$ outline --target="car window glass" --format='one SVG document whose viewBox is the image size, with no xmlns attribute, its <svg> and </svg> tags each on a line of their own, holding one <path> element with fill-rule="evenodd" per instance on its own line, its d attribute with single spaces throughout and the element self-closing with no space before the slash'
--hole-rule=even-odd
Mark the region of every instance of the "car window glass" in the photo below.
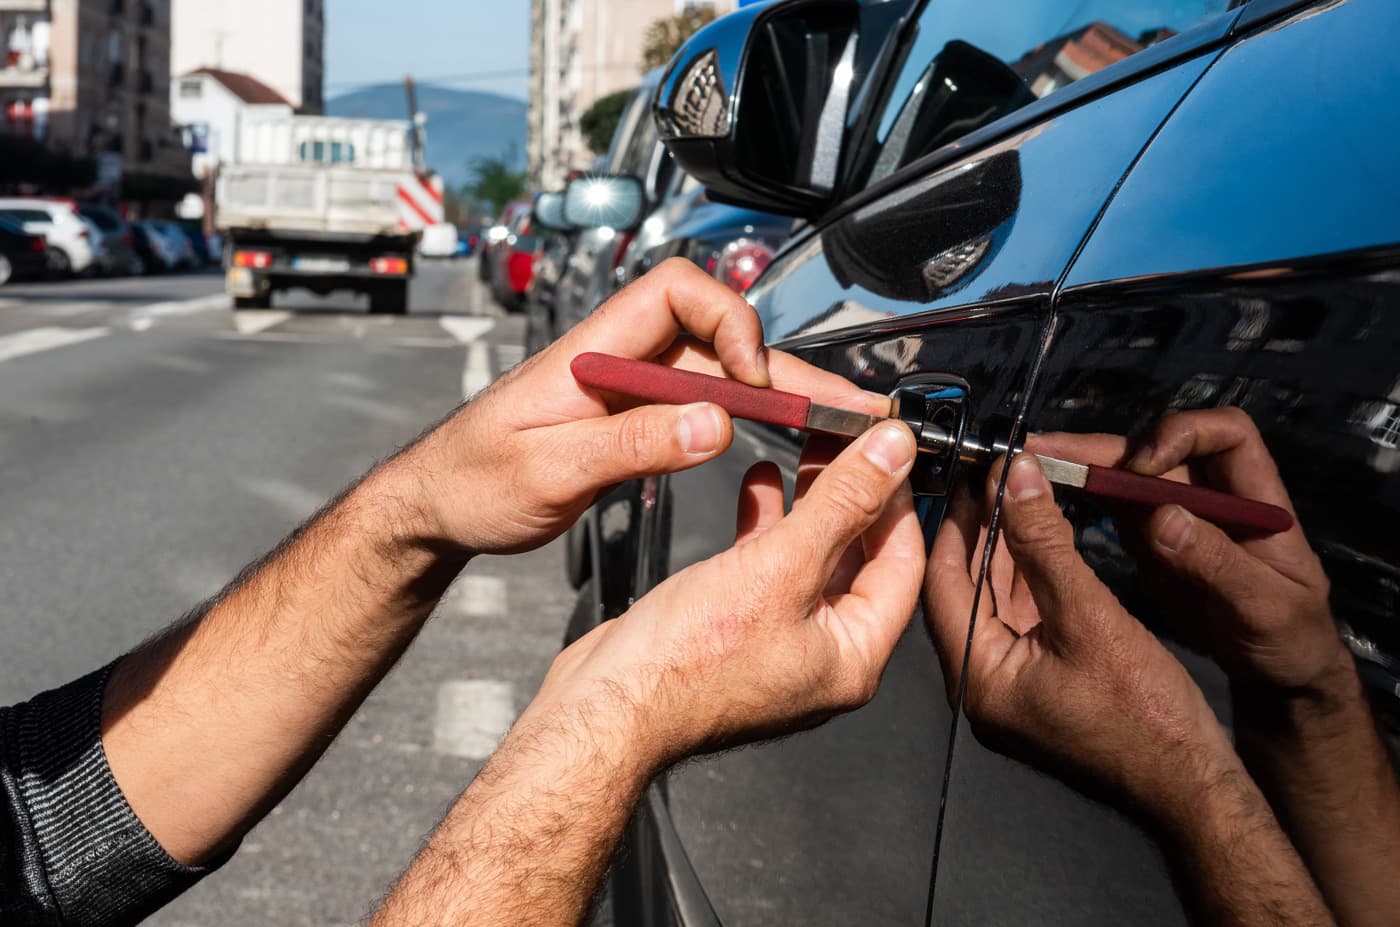
<svg viewBox="0 0 1400 927">
<path fill-rule="evenodd" d="M 6 210 L 0 214 L 15 221 L 23 223 L 53 223 L 52 215 L 40 210 L 15 209 L 17 210 Z"/>
<path fill-rule="evenodd" d="M 896 79 L 879 112 L 873 144 L 863 153 L 865 181 L 873 182 L 932 151 L 1007 114 L 1240 4 L 1235 0 L 929 0 L 905 42 L 906 52 Z"/>
</svg>

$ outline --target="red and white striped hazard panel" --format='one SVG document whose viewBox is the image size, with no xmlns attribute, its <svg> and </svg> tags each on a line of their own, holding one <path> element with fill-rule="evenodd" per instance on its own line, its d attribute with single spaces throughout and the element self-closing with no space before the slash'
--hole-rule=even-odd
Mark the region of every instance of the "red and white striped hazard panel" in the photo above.
<svg viewBox="0 0 1400 927">
<path fill-rule="evenodd" d="M 413 177 L 400 183 L 397 190 L 399 219 L 400 226 L 409 230 L 419 230 L 444 221 L 444 183 L 439 175 L 425 177 Z"/>
</svg>

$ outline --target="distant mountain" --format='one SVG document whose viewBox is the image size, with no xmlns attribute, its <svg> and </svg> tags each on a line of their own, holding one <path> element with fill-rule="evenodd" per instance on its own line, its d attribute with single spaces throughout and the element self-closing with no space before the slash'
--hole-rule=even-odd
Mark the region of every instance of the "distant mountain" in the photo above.
<svg viewBox="0 0 1400 927">
<path fill-rule="evenodd" d="M 481 157 L 505 157 L 513 151 L 517 167 L 524 168 L 527 127 L 527 102 L 486 92 L 460 90 L 432 85 L 418 85 L 418 108 L 427 115 L 427 161 L 430 167 L 440 172 L 449 186 L 458 187 L 467 181 L 469 162 Z M 327 114 L 335 116 L 407 119 L 407 103 L 403 84 L 392 83 L 372 86 L 330 99 L 327 104 Z"/>
</svg>

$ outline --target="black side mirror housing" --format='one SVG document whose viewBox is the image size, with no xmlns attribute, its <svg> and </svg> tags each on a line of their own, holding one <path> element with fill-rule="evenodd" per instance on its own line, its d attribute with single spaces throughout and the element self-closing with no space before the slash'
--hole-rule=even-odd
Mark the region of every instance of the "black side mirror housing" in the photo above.
<svg viewBox="0 0 1400 927">
<path fill-rule="evenodd" d="M 662 137 L 681 168 L 701 181 L 714 199 L 754 209 L 805 218 L 816 218 L 838 199 L 847 167 L 842 158 L 867 80 L 883 72 L 882 61 L 891 30 L 909 4 L 863 4 L 857 0 L 788 0 L 775 4 L 746 7 L 711 24 L 691 38 L 672 60 L 658 91 L 655 113 Z"/>
<path fill-rule="evenodd" d="M 628 175 L 595 174 L 581 177 L 570 182 L 563 192 L 562 219 L 568 225 L 580 230 L 608 227 L 621 231 L 631 231 L 640 224 L 646 205 L 645 191 L 641 180 Z"/>
</svg>

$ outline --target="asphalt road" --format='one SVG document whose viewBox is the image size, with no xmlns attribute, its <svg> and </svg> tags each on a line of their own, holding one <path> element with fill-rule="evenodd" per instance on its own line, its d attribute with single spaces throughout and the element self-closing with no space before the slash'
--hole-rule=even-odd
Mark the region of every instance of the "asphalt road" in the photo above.
<svg viewBox="0 0 1400 927">
<path fill-rule="evenodd" d="M 369 317 L 354 300 L 293 295 L 270 311 L 232 313 L 216 275 L 15 285 L 0 289 L 0 578 L 0 704 L 8 704 L 91 671 L 151 635 L 211 594 L 351 480 L 457 405 L 467 385 L 480 387 L 523 358 L 521 318 L 502 314 L 477 287 L 473 262 L 425 266 L 415 284 L 411 316 Z M 532 556 L 474 563 L 402 663 L 360 711 L 320 765 L 248 838 L 228 866 L 149 921 L 158 926 L 356 924 L 374 907 L 536 687 L 557 648 L 575 595 L 563 580 L 562 552 L 551 547 Z"/>
</svg>

